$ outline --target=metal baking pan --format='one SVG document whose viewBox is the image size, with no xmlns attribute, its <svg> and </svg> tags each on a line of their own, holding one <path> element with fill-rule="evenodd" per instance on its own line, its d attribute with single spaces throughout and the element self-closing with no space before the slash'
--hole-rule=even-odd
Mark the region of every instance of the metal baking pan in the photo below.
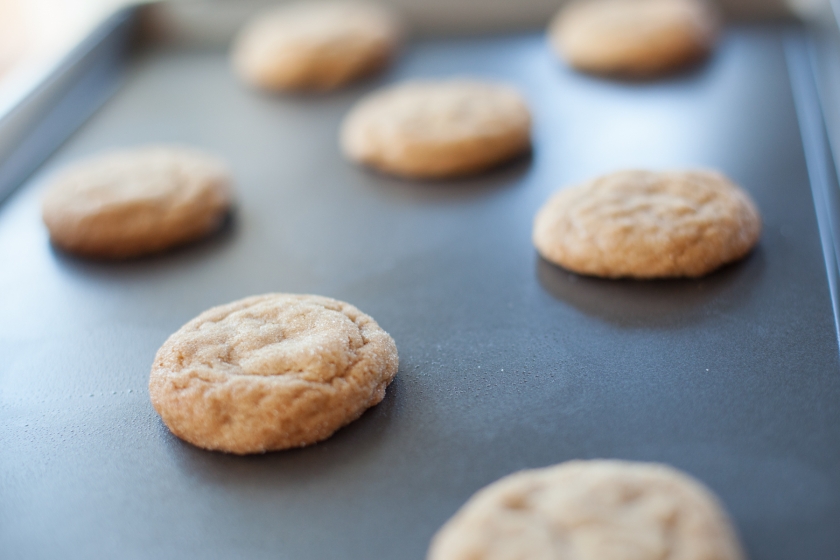
<svg viewBox="0 0 840 560">
<path fill-rule="evenodd" d="M 64 65 L 64 77 L 39 93 L 51 99 L 16 132 L 27 155 L 13 158 L 16 171 L 3 176 L 14 190 L 0 208 L 0 557 L 17 558 L 274 558 L 303 559 L 423 558 L 431 535 L 477 489 L 513 471 L 579 458 L 618 458 L 669 463 L 698 477 L 722 497 L 753 559 L 840 558 L 840 367 L 837 328 L 837 185 L 808 32 L 798 25 L 747 25 L 730 28 L 713 60 L 693 70 L 655 83 L 621 83 L 574 74 L 553 60 L 540 34 L 414 41 L 390 73 L 347 90 L 317 96 L 270 96 L 247 90 L 232 77 L 224 49 L 174 47 L 128 39 L 139 13 L 131 10 L 116 15 Z M 347 300 L 373 316 L 398 341 L 401 371 L 381 404 L 322 444 L 247 458 L 203 451 L 172 437 L 149 404 L 147 381 L 153 355 L 168 335 L 207 307 L 270 291 L 316 293 Z M 651 282 L 607 281 L 577 276 L 540 260 L 530 242 L 532 216 L 554 189 L 624 167 L 677 168 L 720 168 L 753 194 L 765 218 L 761 243 L 747 259 L 702 279 Z M 209 240 L 153 258 L 114 263 L 79 260 L 52 248 L 40 220 L 39 198 L 50 175 L 69 162 L 107 149 L 151 142 L 191 144 L 228 158 L 237 178 L 238 206 L 227 227 Z M 364 92 L 406 77 L 464 75 L 505 80 L 517 85 L 532 103 L 535 119 L 533 155 L 475 179 L 431 183 L 388 178 L 343 162 L 335 140 L 341 117 Z M 88 114 L 114 83 L 117 92 L 52 154 L 64 132 Z"/>
</svg>

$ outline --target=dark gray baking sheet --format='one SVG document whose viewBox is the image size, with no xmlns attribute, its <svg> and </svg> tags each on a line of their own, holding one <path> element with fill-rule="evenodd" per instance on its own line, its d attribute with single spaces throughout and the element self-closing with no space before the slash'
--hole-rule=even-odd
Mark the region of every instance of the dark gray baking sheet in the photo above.
<svg viewBox="0 0 840 560">
<path fill-rule="evenodd" d="M 791 29 L 741 26 L 728 32 L 715 58 L 691 72 L 652 84 L 610 82 L 577 75 L 554 63 L 540 35 L 421 42 L 409 47 L 394 71 L 380 79 L 339 93 L 309 97 L 275 97 L 249 92 L 232 79 L 224 52 L 145 50 L 131 61 L 124 86 L 0 210 L 0 555 L 4 558 L 262 558 L 303 559 L 422 558 L 432 533 L 478 488 L 519 469 L 595 457 L 667 462 L 698 477 L 718 493 L 733 516 L 752 559 L 840 558 L 840 362 L 827 273 L 786 60 Z M 383 403 L 324 443 L 299 450 L 243 458 L 202 451 L 170 436 L 149 403 L 146 385 L 153 354 L 170 333 L 209 306 L 268 291 L 317 293 L 350 301 L 375 317 L 397 340 L 402 366 Z M 554 189 L 623 167 L 682 168 L 719 167 L 753 194 L 766 220 L 761 243 L 749 258 L 701 280 L 658 282 L 605 281 L 575 276 L 540 260 L 530 244 L 531 218 Z M 123 263 L 96 263 L 73 258 L 50 248 L 37 203 L 47 178 L 63 165 L 104 149 L 162 141 L 194 145 L 227 157 L 236 175 L 239 205 L 229 225 L 213 239 L 155 258 Z M 466 74 L 514 82 L 531 101 L 535 120 L 533 155 L 471 181 L 424 183 L 385 178 L 342 162 L 335 139 L 341 117 L 361 94 L 385 82 L 410 77 Z"/>
</svg>

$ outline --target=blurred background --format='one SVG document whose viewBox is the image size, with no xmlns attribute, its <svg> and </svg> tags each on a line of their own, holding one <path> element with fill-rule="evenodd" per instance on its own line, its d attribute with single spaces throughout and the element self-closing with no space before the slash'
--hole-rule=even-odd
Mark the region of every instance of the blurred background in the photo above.
<svg viewBox="0 0 840 560">
<path fill-rule="evenodd" d="M 128 0 L 0 0 L 0 118 L 13 108 L 28 92 L 45 78 L 72 47 L 91 31 L 105 16 Z"/>
<path fill-rule="evenodd" d="M 111 10 L 125 0 L 0 0 L 0 74 L 7 74 L 23 62 L 30 62 L 38 58 L 42 58 L 75 42 L 81 33 L 85 31 L 105 13 Z"/>
<path fill-rule="evenodd" d="M 10 108 L 21 95 L 45 76 L 67 51 L 92 29 L 104 16 L 132 0 L 0 0 L 0 115 Z M 394 6 L 406 17 L 415 33 L 422 34 L 483 33 L 538 28 L 560 7 L 564 0 L 383 0 Z M 168 26 L 172 36 L 201 43 L 226 41 L 248 15 L 268 4 L 278 3 L 270 0 L 170 0 L 159 2 L 143 2 L 158 4 L 159 21 Z M 778 19 L 815 12 L 828 7 L 830 0 L 717 0 L 720 9 L 729 18 L 735 20 Z"/>
</svg>

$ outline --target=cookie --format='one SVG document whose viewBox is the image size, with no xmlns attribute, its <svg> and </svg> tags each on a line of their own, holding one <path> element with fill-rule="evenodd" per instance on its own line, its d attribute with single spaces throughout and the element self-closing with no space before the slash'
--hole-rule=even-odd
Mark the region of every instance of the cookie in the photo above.
<svg viewBox="0 0 840 560">
<path fill-rule="evenodd" d="M 558 191 L 538 212 L 533 226 L 533 243 L 544 259 L 581 274 L 612 278 L 629 277 L 642 279 L 676 277 L 698 277 L 745 256 L 759 240 L 761 229 L 760 215 L 750 196 L 720 173 L 709 171 L 665 172 L 623 171 L 598 178 L 582 185 Z"/>
<path fill-rule="evenodd" d="M 155 146 L 108 153 L 80 163 L 60 173 L 48 188 L 42 202 L 42 216 L 53 244 L 69 252 L 88 257 L 116 259 L 135 257 L 165 250 L 200 238 L 216 230 L 224 220 L 232 201 L 232 178 L 224 163 L 217 159 L 191 149 L 177 147 Z"/>
<path fill-rule="evenodd" d="M 350 304 L 324 297 L 309 295 L 269 294 L 248 298 L 210 309 L 189 322 L 171 336 L 158 351 L 151 372 L 149 387 L 152 404 L 170 430 L 178 437 L 202 448 L 240 454 L 256 453 L 305 446 L 325 439 L 382 400 L 387 386 L 398 372 L 398 355 L 394 341 L 373 319 Z"/>
<path fill-rule="evenodd" d="M 720 504 L 708 489 L 688 475 L 661 464 L 597 460 L 593 461 L 573 461 L 547 468 L 520 472 L 501 479 L 476 493 L 434 537 L 427 558 L 431 560 L 513 560 L 517 559 L 598 560 L 743 560 L 744 556 L 736 534 Z"/>
<path fill-rule="evenodd" d="M 411 81 L 376 92 L 361 100 L 345 118 L 341 132 L 341 147 L 349 159 L 395 175 L 419 178 L 446 178 L 480 172 L 505 162 L 527 151 L 530 147 L 531 116 L 526 102 L 516 90 L 505 85 L 471 80 L 452 80 L 448 81 Z"/>
<path fill-rule="evenodd" d="M 646 77 L 667 73 L 702 60 L 713 50 L 719 31 L 718 17 L 703 0 L 575 0 L 562 8 L 549 26 L 549 40 L 557 55 L 578 70 L 599 74 Z"/>
<path fill-rule="evenodd" d="M 244 81 L 255 87 L 270 90 L 330 90 L 374 73 L 389 64 L 398 49 L 402 33 L 400 24 L 392 13 L 377 5 L 360 2 L 319 2 L 294 3 L 275 8 L 258 16 L 246 25 L 235 40 L 232 50 L 232 59 L 235 70 Z"/>
</svg>

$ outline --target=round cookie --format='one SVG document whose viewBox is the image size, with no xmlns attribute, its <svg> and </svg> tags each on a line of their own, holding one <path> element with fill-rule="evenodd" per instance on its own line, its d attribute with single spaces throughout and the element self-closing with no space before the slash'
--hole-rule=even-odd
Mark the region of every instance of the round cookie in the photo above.
<svg viewBox="0 0 840 560">
<path fill-rule="evenodd" d="M 235 40 L 232 51 L 232 59 L 235 70 L 242 79 L 253 86 L 269 90 L 330 90 L 378 71 L 389 63 L 398 49 L 402 32 L 400 25 L 392 13 L 379 6 L 362 2 L 339 2 L 319 1 L 294 3 L 275 8 L 258 16 L 245 26 Z"/>
<path fill-rule="evenodd" d="M 435 535 L 427 556 L 428 560 L 515 560 L 520 559 L 567 560 L 743 560 L 744 556 L 736 535 L 724 511 L 710 491 L 691 477 L 665 465 L 619 461 L 598 460 L 594 461 L 573 461 L 547 468 L 520 472 L 504 478 L 479 491 Z"/>
<path fill-rule="evenodd" d="M 347 158 L 395 175 L 420 178 L 446 178 L 480 172 L 505 162 L 527 151 L 530 147 L 531 116 L 526 102 L 517 91 L 507 85 L 469 80 L 411 81 L 376 92 L 361 100 L 345 118 L 341 132 L 341 145 Z"/>
<path fill-rule="evenodd" d="M 718 34 L 718 18 L 704 0 L 575 0 L 562 8 L 549 26 L 549 39 L 556 54 L 578 70 L 599 74 L 645 77 L 670 72 L 705 58 L 714 47 Z"/>
<path fill-rule="evenodd" d="M 305 446 L 325 439 L 382 400 L 387 386 L 398 372 L 398 355 L 394 341 L 372 318 L 348 303 L 312 295 L 268 294 L 248 298 L 210 309 L 189 322 L 171 336 L 158 351 L 151 372 L 149 387 L 152 404 L 168 427 L 176 436 L 202 448 L 240 454 L 256 453 Z"/>
<path fill-rule="evenodd" d="M 77 164 L 59 174 L 48 188 L 42 202 L 42 216 L 54 244 L 66 251 L 88 257 L 117 259 L 135 257 L 160 251 L 198 239 L 217 229 L 224 220 L 232 201 L 232 179 L 224 163 L 212 157 L 188 148 L 159 146 L 112 152 Z"/>
<path fill-rule="evenodd" d="M 578 273 L 611 278 L 628 277 L 643 279 L 675 277 L 698 277 L 745 256 L 758 241 L 761 231 L 761 218 L 755 205 L 747 194 L 720 173 L 708 171 L 669 172 L 623 171 L 601 177 L 584 184 L 559 191 L 540 209 L 534 221 L 533 242 L 540 254 L 547 260 Z"/>
</svg>

